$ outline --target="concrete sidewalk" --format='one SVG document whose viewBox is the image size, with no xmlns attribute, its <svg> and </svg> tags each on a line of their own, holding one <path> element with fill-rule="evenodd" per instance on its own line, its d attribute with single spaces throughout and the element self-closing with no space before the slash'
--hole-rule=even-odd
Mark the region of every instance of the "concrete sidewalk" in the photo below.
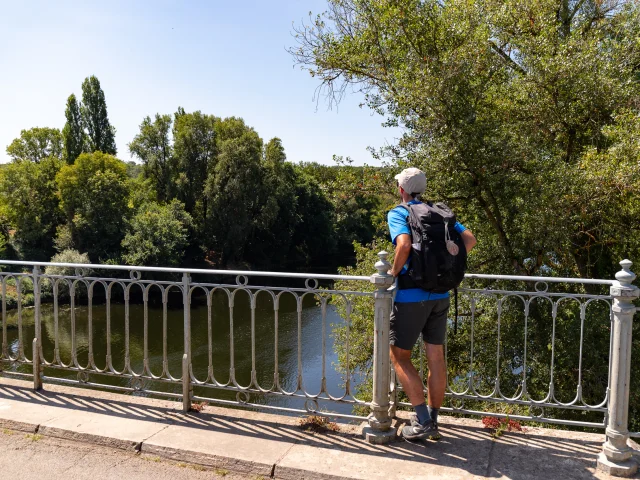
<svg viewBox="0 0 640 480">
<path fill-rule="evenodd" d="M 0 427 L 71 440 L 125 449 L 266 478 L 293 479 L 386 479 L 472 478 L 555 479 L 610 478 L 595 470 L 596 457 L 601 448 L 604 435 L 531 428 L 525 433 L 508 433 L 495 441 L 477 420 L 442 417 L 441 428 L 444 438 L 439 442 L 413 444 L 402 441 L 380 446 L 369 445 L 360 438 L 358 426 L 341 424 L 339 433 L 310 434 L 299 429 L 297 418 L 209 406 L 199 413 L 182 414 L 179 403 L 46 384 L 44 391 L 34 392 L 29 382 L 0 378 Z"/>
</svg>

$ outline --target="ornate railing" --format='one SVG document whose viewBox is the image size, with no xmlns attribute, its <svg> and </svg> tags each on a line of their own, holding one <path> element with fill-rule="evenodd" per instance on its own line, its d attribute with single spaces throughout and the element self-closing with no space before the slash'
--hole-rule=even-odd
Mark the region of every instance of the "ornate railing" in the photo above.
<svg viewBox="0 0 640 480">
<path fill-rule="evenodd" d="M 263 272 L 0 261 L 0 265 L 15 267 L 13 272 L 0 272 L 2 291 L 2 347 L 0 365 L 5 374 L 31 378 L 37 390 L 46 381 L 180 399 L 186 412 L 197 401 L 369 419 L 368 440 L 377 442 L 386 440 L 396 408 L 410 406 L 401 401 L 389 360 L 389 319 L 394 291 L 385 252 L 381 252 L 373 276 L 343 276 Z M 459 294 L 457 334 L 449 334 L 446 347 L 449 369 L 446 410 L 466 414 L 509 416 L 514 419 L 607 429 L 607 440 L 601 462 L 623 462 L 629 459 L 627 439 L 640 433 L 627 431 L 628 421 L 632 322 L 638 293 L 629 261 L 623 261 L 615 280 L 596 280 L 468 274 Z M 349 371 L 349 344 L 342 348 L 348 358 L 338 366 L 331 344 L 336 323 L 346 329 L 345 343 L 352 341 L 349 329 L 354 312 L 356 297 L 365 298 L 366 310 L 374 312 L 372 375 L 373 390 L 371 402 L 355 395 L 362 372 Z M 360 287 L 347 291 L 334 288 L 335 282 L 353 282 Z M 426 372 L 423 351 L 416 356 L 423 380 Z M 355 414 L 353 406 L 367 407 L 371 413 L 367 418 Z M 255 284 L 286 282 L 286 287 Z M 315 353 L 311 360 L 305 356 L 311 347 Z M 553 412 L 562 411 L 571 413 L 564 417 Z M 339 302 L 343 316 L 334 308 Z"/>
</svg>

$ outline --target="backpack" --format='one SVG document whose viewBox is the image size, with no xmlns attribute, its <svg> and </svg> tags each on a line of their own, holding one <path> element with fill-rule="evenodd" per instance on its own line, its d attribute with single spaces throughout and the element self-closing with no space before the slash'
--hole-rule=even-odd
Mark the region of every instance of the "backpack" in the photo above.
<svg viewBox="0 0 640 480">
<path fill-rule="evenodd" d="M 429 203 L 412 204 L 404 203 L 400 205 L 409 211 L 408 223 L 411 231 L 412 243 L 412 250 L 409 258 L 408 275 L 399 275 L 398 288 L 420 288 L 437 293 L 444 293 L 457 288 L 464 278 L 467 262 L 467 252 L 461 236 L 455 229 L 456 218 L 454 213 L 443 203 Z"/>
</svg>

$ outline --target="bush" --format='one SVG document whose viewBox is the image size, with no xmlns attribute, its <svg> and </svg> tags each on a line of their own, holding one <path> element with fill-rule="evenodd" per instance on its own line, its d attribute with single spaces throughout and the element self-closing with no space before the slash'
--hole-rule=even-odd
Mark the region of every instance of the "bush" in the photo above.
<svg viewBox="0 0 640 480">
<path fill-rule="evenodd" d="M 160 205 L 156 203 L 148 203 L 142 206 L 130 223 L 130 229 L 122 242 L 124 252 L 123 257 L 125 262 L 130 265 L 163 266 L 178 266 L 182 261 L 189 238 L 189 229 L 192 223 L 192 217 L 186 212 L 182 203 L 174 199 L 169 205 Z"/>
<path fill-rule="evenodd" d="M 51 259 L 51 263 L 63 263 L 90 264 L 88 253 L 81 253 L 73 249 L 67 249 L 55 255 Z M 77 269 L 70 267 L 48 266 L 45 270 L 45 275 L 75 276 Z M 53 285 L 56 279 L 52 279 L 41 283 L 41 294 L 43 299 L 53 297 Z M 69 297 L 69 284 L 65 281 L 59 281 L 58 286 L 58 298 L 65 299 Z M 83 275 L 91 275 L 94 271 L 90 268 L 83 269 Z"/>
</svg>

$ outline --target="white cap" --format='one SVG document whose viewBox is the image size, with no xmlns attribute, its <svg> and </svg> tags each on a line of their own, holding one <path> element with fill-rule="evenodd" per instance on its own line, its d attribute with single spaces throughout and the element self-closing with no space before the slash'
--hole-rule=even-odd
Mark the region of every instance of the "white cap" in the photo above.
<svg viewBox="0 0 640 480">
<path fill-rule="evenodd" d="M 419 194 L 424 193 L 426 186 L 426 177 L 424 173 L 417 168 L 409 168 L 404 170 L 399 174 L 395 176 L 400 186 L 406 192 L 410 194 Z"/>
</svg>

